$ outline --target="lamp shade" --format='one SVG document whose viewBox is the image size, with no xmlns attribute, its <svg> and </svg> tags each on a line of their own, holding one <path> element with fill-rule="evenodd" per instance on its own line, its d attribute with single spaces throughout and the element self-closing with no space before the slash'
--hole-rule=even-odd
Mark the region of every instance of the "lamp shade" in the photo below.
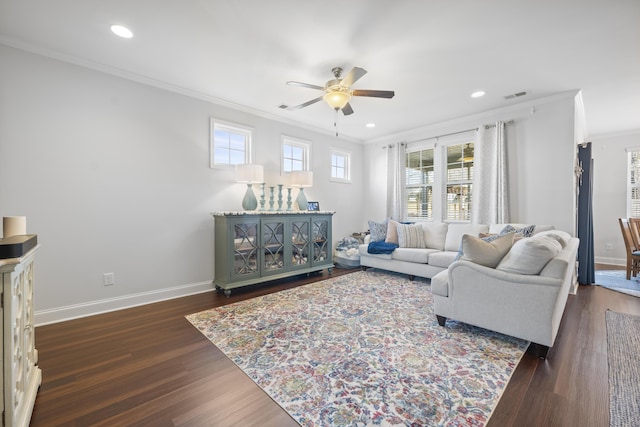
<svg viewBox="0 0 640 427">
<path fill-rule="evenodd" d="M 303 171 L 301 170 L 291 171 L 291 185 L 295 187 L 301 187 L 299 188 L 307 187 L 311 187 L 313 184 L 313 172 L 307 170 Z"/>
<path fill-rule="evenodd" d="M 236 181 L 242 183 L 260 183 L 264 182 L 264 173 L 262 165 L 252 164 L 236 164 Z"/>
<path fill-rule="evenodd" d="M 333 109 L 340 110 L 351 100 L 351 96 L 348 92 L 337 91 L 333 92 L 329 92 L 322 97 Z"/>
</svg>

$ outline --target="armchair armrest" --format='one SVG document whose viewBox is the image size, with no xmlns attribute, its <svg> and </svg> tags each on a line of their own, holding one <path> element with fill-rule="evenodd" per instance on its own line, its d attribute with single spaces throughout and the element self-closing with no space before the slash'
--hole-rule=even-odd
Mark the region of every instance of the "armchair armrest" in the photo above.
<svg viewBox="0 0 640 427">
<path fill-rule="evenodd" d="M 478 278 L 473 282 L 483 281 L 483 277 L 495 281 L 525 285 L 530 284 L 535 285 L 559 287 L 562 285 L 562 280 L 551 277 L 545 277 L 537 275 L 528 275 L 511 273 L 480 265 L 469 261 L 459 260 L 451 264 L 448 270 L 449 291 L 451 292 L 451 287 L 454 281 L 453 278 L 459 274 L 467 274 Z"/>
</svg>

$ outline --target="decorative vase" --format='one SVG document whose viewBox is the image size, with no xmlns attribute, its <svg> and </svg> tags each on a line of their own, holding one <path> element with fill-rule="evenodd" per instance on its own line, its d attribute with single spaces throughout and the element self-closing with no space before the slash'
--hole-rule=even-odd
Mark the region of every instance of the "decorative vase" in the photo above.
<svg viewBox="0 0 640 427">
<path fill-rule="evenodd" d="M 242 201 L 242 208 L 245 210 L 251 211 L 256 209 L 257 207 L 257 200 L 254 193 L 252 189 L 252 185 L 251 183 L 247 183 L 247 190 L 244 197 Z"/>
<path fill-rule="evenodd" d="M 261 189 L 260 202 L 260 210 L 265 210 L 265 183 L 261 183 L 260 185 Z"/>
<path fill-rule="evenodd" d="M 298 205 L 298 209 L 301 210 L 307 210 L 308 206 L 308 204 L 307 200 L 305 196 L 303 187 L 300 187 L 298 195 L 296 201 Z"/>
<path fill-rule="evenodd" d="M 287 188 L 287 211 L 291 211 L 292 201 L 291 193 L 292 189 L 293 188 Z"/>
<path fill-rule="evenodd" d="M 278 211 L 281 211 L 283 202 L 282 193 L 283 184 L 278 184 Z"/>
</svg>

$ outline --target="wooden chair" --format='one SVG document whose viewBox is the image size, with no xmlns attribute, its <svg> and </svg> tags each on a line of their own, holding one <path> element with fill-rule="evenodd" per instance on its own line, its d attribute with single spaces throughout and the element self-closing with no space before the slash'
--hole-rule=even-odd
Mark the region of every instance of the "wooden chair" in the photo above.
<svg viewBox="0 0 640 427">
<path fill-rule="evenodd" d="M 625 245 L 627 254 L 626 277 L 629 280 L 640 272 L 640 250 L 635 244 L 629 220 L 626 218 L 619 218 L 619 222 Z"/>
<path fill-rule="evenodd" d="M 640 218 L 634 218 L 630 217 L 628 219 L 632 237 L 636 250 L 640 250 Z"/>
</svg>

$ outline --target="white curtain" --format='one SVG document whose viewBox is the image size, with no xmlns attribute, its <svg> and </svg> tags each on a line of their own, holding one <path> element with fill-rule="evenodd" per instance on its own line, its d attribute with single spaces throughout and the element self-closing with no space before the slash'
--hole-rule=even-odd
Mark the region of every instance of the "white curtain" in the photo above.
<svg viewBox="0 0 640 427">
<path fill-rule="evenodd" d="M 472 222 L 486 224 L 508 223 L 510 221 L 508 208 L 509 204 L 507 178 L 507 159 L 505 131 L 504 122 L 499 121 L 494 125 L 484 125 L 479 127 L 476 140 L 474 166 L 474 182 L 472 210 Z"/>
<path fill-rule="evenodd" d="M 387 169 L 388 173 L 387 202 L 387 216 L 398 221 L 406 221 L 405 190 L 405 143 L 396 143 L 387 146 Z"/>
</svg>

